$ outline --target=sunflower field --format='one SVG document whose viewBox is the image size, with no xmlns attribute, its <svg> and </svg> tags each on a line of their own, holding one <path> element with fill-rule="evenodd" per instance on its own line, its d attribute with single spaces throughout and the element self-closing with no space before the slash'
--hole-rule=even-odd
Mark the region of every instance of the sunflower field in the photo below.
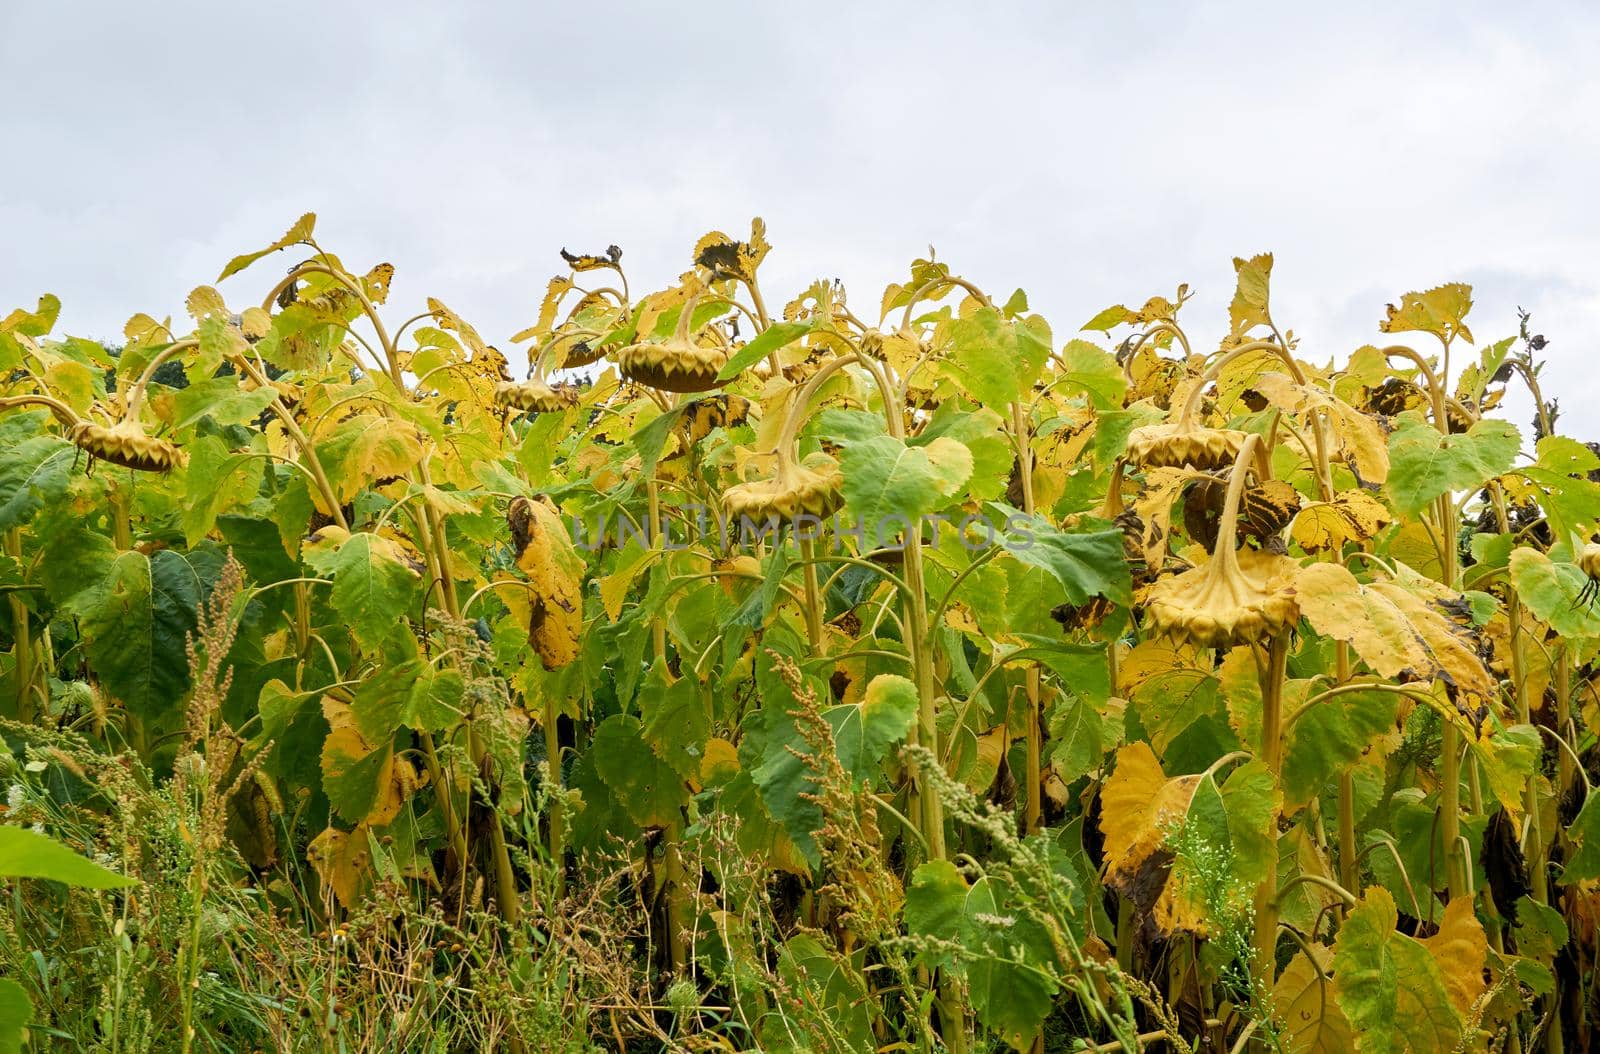
<svg viewBox="0 0 1600 1054">
<path fill-rule="evenodd" d="M 1600 871 L 1600 446 L 1562 435 L 1537 332 L 1474 336 L 1471 287 L 1449 283 L 1375 306 L 1371 345 L 1315 348 L 1272 314 L 1270 254 L 1241 259 L 1220 347 L 1191 344 L 1189 288 L 1105 308 L 1070 333 L 932 256 L 859 300 L 830 280 L 780 293 L 761 285 L 766 226 L 701 237 L 677 277 L 629 275 L 620 249 L 568 254 L 503 353 L 442 301 L 391 305 L 392 266 L 344 260 L 321 243 L 312 214 L 187 295 L 185 318 L 133 314 L 117 344 L 64 335 L 53 295 L 0 317 L 0 893 L 0 1051 L 907 1051 L 1444 1052 L 1597 1050 Z M 1533 420 L 1505 419 L 1507 393 Z"/>
</svg>

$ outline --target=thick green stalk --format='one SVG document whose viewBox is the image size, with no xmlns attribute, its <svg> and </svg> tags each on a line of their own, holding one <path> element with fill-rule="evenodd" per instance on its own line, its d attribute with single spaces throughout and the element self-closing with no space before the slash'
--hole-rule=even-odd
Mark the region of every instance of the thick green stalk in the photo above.
<svg viewBox="0 0 1600 1054">
<path fill-rule="evenodd" d="M 1360 872 L 1355 830 L 1355 815 L 1354 782 L 1352 773 L 1347 769 L 1338 777 L 1338 837 L 1340 884 L 1360 898 Z M 1337 684 L 1342 685 L 1349 680 L 1351 673 L 1349 645 L 1341 640 L 1336 646 Z"/>
<path fill-rule="evenodd" d="M 558 715 L 555 700 L 547 697 L 543 705 L 542 719 L 548 769 L 552 796 L 549 809 L 549 851 L 555 870 L 555 894 L 558 900 L 565 894 L 565 856 L 564 804 L 561 797 L 563 787 L 561 764 L 561 749 L 557 732 Z"/>
<path fill-rule="evenodd" d="M 676 823 L 668 826 L 663 834 L 664 849 L 663 888 L 666 907 L 667 937 L 670 963 L 675 974 L 681 972 L 688 962 L 688 947 L 683 937 L 686 902 L 685 878 L 680 845 L 681 833 Z M 647 484 L 648 526 L 651 548 L 662 548 L 664 540 L 658 482 L 652 475 Z M 657 663 L 664 664 L 666 656 L 665 623 L 659 617 L 651 623 L 653 651 Z"/>
<path fill-rule="evenodd" d="M 17 695 L 16 717 L 20 723 L 31 724 L 34 718 L 34 663 L 29 613 L 26 605 L 14 590 L 8 597 L 12 615 L 14 646 L 14 677 Z M 12 528 L 5 533 L 5 552 L 20 563 L 22 553 L 20 528 Z"/>
<path fill-rule="evenodd" d="M 1043 789 L 1042 748 L 1041 678 L 1038 664 L 1031 664 L 1027 672 L 1025 688 L 1028 704 L 1028 718 L 1026 730 L 1025 801 L 1022 830 L 1025 835 L 1035 833 L 1040 827 Z M 1017 452 L 1019 477 L 1021 484 L 1024 514 L 1031 516 L 1036 512 L 1032 465 L 1031 431 L 1022 405 L 1015 402 L 1012 406 L 1012 433 Z"/>
<path fill-rule="evenodd" d="M 1287 636 L 1273 637 L 1268 647 L 1268 660 L 1262 674 L 1261 687 L 1263 705 L 1261 740 L 1258 755 L 1277 781 L 1281 771 L 1283 715 L 1282 698 L 1288 651 Z M 1255 952 L 1254 975 L 1264 991 L 1271 989 L 1275 976 L 1278 921 L 1277 851 L 1268 854 L 1265 872 L 1255 897 Z"/>
</svg>

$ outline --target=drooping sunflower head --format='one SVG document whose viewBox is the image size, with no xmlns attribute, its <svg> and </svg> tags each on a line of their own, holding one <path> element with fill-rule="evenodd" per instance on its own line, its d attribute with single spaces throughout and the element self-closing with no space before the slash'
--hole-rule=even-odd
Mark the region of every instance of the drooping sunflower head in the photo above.
<svg viewBox="0 0 1600 1054">
<path fill-rule="evenodd" d="M 684 394 L 704 393 L 721 385 L 718 376 L 728 357 L 726 349 L 700 346 L 687 339 L 675 337 L 660 343 L 641 342 L 627 346 L 617 354 L 616 361 L 623 375 L 630 380 L 661 390 Z"/>
<path fill-rule="evenodd" d="M 1591 542 L 1585 545 L 1580 552 L 1577 561 L 1579 567 L 1589 579 L 1600 581 L 1600 543 Z"/>
<path fill-rule="evenodd" d="M 1299 620 L 1299 607 L 1292 588 L 1297 564 L 1285 556 L 1249 549 L 1236 552 L 1229 550 L 1199 567 L 1156 581 L 1146 596 L 1145 618 L 1153 630 L 1190 641 L 1202 647 L 1223 648 L 1267 638 L 1291 629 Z"/>
<path fill-rule="evenodd" d="M 79 421 L 68 430 L 68 439 L 93 457 L 135 470 L 167 473 L 182 463 L 184 457 L 178 447 L 166 440 L 148 435 L 137 422 L 125 421 L 109 427 L 90 421 Z"/>
<path fill-rule="evenodd" d="M 691 324 L 701 292 L 692 290 L 680 308 L 674 333 L 663 342 L 640 341 L 625 347 L 617 353 L 615 360 L 623 375 L 629 380 L 661 390 L 682 394 L 699 394 L 721 386 L 719 374 L 728 361 L 729 349 L 715 343 L 708 345 L 702 343 Z"/>
<path fill-rule="evenodd" d="M 751 522 L 760 523 L 776 518 L 781 521 L 793 519 L 803 514 L 821 518 L 828 517 L 842 506 L 842 475 L 836 462 L 831 456 L 818 452 L 797 463 L 781 456 L 775 475 L 766 479 L 735 485 L 724 494 L 723 505 L 731 518 L 748 518 Z"/>
<path fill-rule="evenodd" d="M 579 401 L 579 393 L 575 387 L 560 385 L 553 387 L 542 380 L 535 378 L 520 382 L 499 382 L 495 388 L 494 398 L 497 405 L 532 413 L 552 413 L 567 409 Z"/>
<path fill-rule="evenodd" d="M 1151 629 L 1206 647 L 1218 648 L 1244 644 L 1285 633 L 1297 624 L 1300 614 L 1294 588 L 1297 563 L 1287 557 L 1267 551 L 1237 548 L 1241 506 L 1251 465 L 1260 447 L 1260 437 L 1246 434 L 1236 452 L 1210 559 L 1200 566 L 1154 582 L 1145 595 L 1145 621 Z M 1265 487 L 1271 481 L 1261 480 L 1257 487 Z"/>
<path fill-rule="evenodd" d="M 1249 434 L 1243 431 L 1193 426 L 1181 421 L 1143 426 L 1135 429 L 1130 433 L 1124 456 L 1128 462 L 1140 468 L 1192 468 L 1204 471 L 1214 471 L 1232 464 Z"/>
</svg>

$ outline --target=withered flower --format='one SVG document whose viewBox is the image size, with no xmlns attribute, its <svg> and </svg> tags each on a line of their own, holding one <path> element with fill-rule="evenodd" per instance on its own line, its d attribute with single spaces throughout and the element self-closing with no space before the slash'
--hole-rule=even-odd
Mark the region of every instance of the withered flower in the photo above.
<svg viewBox="0 0 1600 1054">
<path fill-rule="evenodd" d="M 1243 431 L 1196 426 L 1183 419 L 1179 421 L 1145 426 L 1133 430 L 1130 434 L 1124 456 L 1128 462 L 1142 468 L 1192 468 L 1204 471 L 1212 471 L 1225 467 L 1234 461 L 1249 434 Z"/>
<path fill-rule="evenodd" d="M 183 459 L 181 451 L 169 441 L 148 435 L 137 421 L 125 420 L 109 427 L 90 421 L 78 421 L 68 429 L 67 435 L 70 441 L 93 457 L 134 470 L 166 473 L 181 464 Z"/>
<path fill-rule="evenodd" d="M 639 342 L 623 348 L 615 357 L 622 374 L 630 380 L 661 390 L 684 394 L 702 393 L 720 386 L 718 375 L 728 359 L 727 349 L 717 347 L 703 347 L 690 338 L 690 320 L 699 295 L 694 295 L 682 306 L 674 334 L 663 343 Z"/>
<path fill-rule="evenodd" d="M 527 412 L 542 413 L 555 413 L 575 405 L 579 400 L 579 394 L 576 388 L 565 385 L 552 386 L 536 377 L 522 382 L 501 382 L 496 385 L 494 399 L 497 405 Z"/>
<path fill-rule="evenodd" d="M 777 469 L 773 477 L 732 486 L 723 496 L 724 506 L 731 517 L 746 517 L 753 522 L 764 522 L 771 518 L 788 520 L 804 514 L 822 519 L 828 517 L 842 506 L 842 476 L 835 459 L 818 451 L 797 464 L 785 448 L 780 448 Z"/>
<path fill-rule="evenodd" d="M 1217 648 L 1252 642 L 1290 630 L 1299 620 L 1299 607 L 1292 588 L 1297 564 L 1289 558 L 1262 551 L 1237 549 L 1239 509 L 1251 463 L 1261 439 L 1250 434 L 1236 454 L 1214 552 L 1209 562 L 1153 584 L 1147 595 L 1145 617 L 1153 630 L 1189 640 L 1200 646 Z"/>
</svg>

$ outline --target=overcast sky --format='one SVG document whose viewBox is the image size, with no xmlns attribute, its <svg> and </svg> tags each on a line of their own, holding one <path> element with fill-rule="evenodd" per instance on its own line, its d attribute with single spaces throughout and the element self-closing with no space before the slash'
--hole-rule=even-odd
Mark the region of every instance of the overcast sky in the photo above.
<svg viewBox="0 0 1600 1054">
<path fill-rule="evenodd" d="M 388 259 L 398 267 L 392 302 L 406 309 L 435 294 L 500 343 L 530 320 L 562 245 L 581 252 L 621 244 L 635 291 L 665 284 L 686 267 L 695 238 L 714 227 L 739 235 L 761 214 L 775 248 L 763 272 L 769 300 L 780 302 L 815 277 L 843 278 L 860 313 L 928 247 L 997 295 L 1021 284 L 1062 340 L 1103 306 L 1193 285 L 1187 324 L 1208 345 L 1224 329 L 1234 255 L 1274 251 L 1274 317 L 1303 337 L 1302 355 L 1321 360 L 1375 339 L 1384 304 L 1406 290 L 1462 279 L 1477 289 L 1472 325 L 1480 341 L 1514 333 L 1519 304 L 1551 340 L 1546 388 L 1561 395 L 1572 431 L 1600 436 L 1600 375 L 1592 358 L 1600 321 L 1600 14 L 1577 5 L 1441 4 L 1310 5 L 1001 3 L 385 4 L 59 3 L 0 7 L 0 138 L 9 148 L 0 176 L 0 313 L 54 291 L 65 303 L 61 331 L 111 339 L 134 311 L 179 315 L 188 289 L 213 280 L 228 257 L 272 241 L 304 210 L 319 212 L 318 236 L 353 267 Z M 233 304 L 255 300 L 282 269 L 272 260 L 221 286 Z"/>
</svg>

